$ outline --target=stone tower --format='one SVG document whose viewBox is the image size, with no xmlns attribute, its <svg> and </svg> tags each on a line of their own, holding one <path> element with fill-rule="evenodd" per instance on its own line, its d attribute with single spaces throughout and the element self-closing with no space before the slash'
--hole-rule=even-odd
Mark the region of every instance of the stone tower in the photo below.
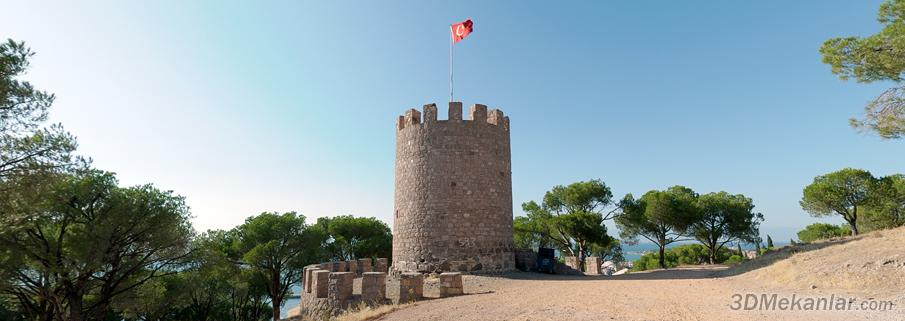
<svg viewBox="0 0 905 321">
<path fill-rule="evenodd" d="M 509 120 L 498 108 L 488 111 L 485 105 L 475 104 L 470 108 L 468 120 L 462 120 L 462 102 L 450 102 L 448 120 L 438 120 L 437 106 L 433 104 L 423 106 L 423 122 L 419 110 L 411 109 L 398 118 L 396 129 L 395 191 L 393 253 L 393 272 L 417 271 L 422 272 L 449 271 L 491 271 L 510 270 L 514 268 L 512 195 Z"/>
</svg>

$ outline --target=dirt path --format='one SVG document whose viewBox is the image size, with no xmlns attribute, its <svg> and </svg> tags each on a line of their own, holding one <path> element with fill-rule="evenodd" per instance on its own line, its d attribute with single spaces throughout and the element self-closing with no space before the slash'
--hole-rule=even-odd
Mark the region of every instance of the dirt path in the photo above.
<svg viewBox="0 0 905 321">
<path fill-rule="evenodd" d="M 414 304 L 380 318 L 379 320 L 762 320 L 905 320 L 905 301 L 900 297 L 891 299 L 896 306 L 890 311 L 754 311 L 732 310 L 733 294 L 778 294 L 778 298 L 797 296 L 823 297 L 832 294 L 813 290 L 808 292 L 768 289 L 738 277 L 716 278 L 712 275 L 723 267 L 680 269 L 615 276 L 564 276 L 529 273 L 515 273 L 500 277 L 466 276 L 464 280 L 467 295 L 453 298 L 428 300 Z M 426 287 L 425 296 L 437 297 L 436 288 L 429 283 Z M 834 293 L 857 299 L 856 305 L 869 298 L 852 294 Z"/>
</svg>

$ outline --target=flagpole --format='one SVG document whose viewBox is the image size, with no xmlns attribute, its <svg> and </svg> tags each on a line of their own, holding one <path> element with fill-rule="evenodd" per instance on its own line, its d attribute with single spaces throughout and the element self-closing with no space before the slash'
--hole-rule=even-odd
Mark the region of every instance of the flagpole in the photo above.
<svg viewBox="0 0 905 321">
<path fill-rule="evenodd" d="M 453 99 L 453 33 L 452 24 L 450 27 L 450 35 L 449 58 L 449 73 L 450 77 L 449 81 L 450 99 L 449 101 L 451 102 L 455 101 Z"/>
</svg>

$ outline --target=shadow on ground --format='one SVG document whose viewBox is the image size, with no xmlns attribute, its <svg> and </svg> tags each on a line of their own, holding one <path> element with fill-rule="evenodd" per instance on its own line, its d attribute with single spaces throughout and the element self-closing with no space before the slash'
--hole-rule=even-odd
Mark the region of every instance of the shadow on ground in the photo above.
<svg viewBox="0 0 905 321">
<path fill-rule="evenodd" d="M 717 265 L 685 266 L 663 270 L 662 269 L 636 272 L 620 275 L 611 276 L 599 275 L 563 275 L 523 272 L 505 273 L 497 275 L 487 275 L 519 280 L 565 281 L 592 280 L 664 280 L 687 279 L 701 279 L 729 277 L 742 274 L 766 267 L 788 258 L 797 253 L 812 251 L 849 242 L 858 238 L 842 238 L 815 243 L 791 245 L 775 249 L 755 259 L 731 266 Z"/>
</svg>

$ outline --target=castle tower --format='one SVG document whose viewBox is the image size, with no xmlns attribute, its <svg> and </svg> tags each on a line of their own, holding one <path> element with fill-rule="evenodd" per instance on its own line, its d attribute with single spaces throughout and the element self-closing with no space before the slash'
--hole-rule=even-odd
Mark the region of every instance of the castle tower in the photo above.
<svg viewBox="0 0 905 321">
<path fill-rule="evenodd" d="M 476 104 L 470 108 L 468 120 L 462 120 L 462 102 L 450 102 L 448 120 L 438 120 L 436 104 L 424 105 L 422 113 L 412 108 L 398 119 L 396 131 L 395 191 L 393 253 L 393 268 L 395 272 L 417 271 L 424 272 L 447 271 L 488 271 L 511 270 L 514 266 L 512 218 L 512 195 L 509 120 L 498 108 L 488 111 L 485 105 Z"/>
</svg>

